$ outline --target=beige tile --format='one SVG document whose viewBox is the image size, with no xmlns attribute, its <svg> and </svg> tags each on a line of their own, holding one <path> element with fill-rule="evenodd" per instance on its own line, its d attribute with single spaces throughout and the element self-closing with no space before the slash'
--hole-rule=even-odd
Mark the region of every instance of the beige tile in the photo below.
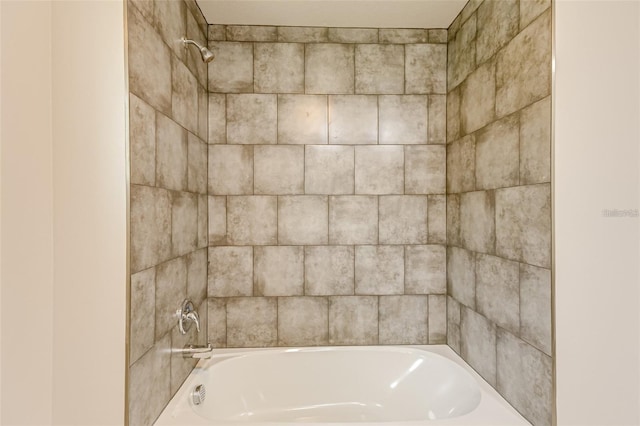
<svg viewBox="0 0 640 426">
<path fill-rule="evenodd" d="M 491 191 L 475 191 L 477 192 L 462 193 L 460 199 L 460 225 L 462 246 L 473 251 L 490 254 L 495 253 L 496 237 L 496 202 L 494 193 Z"/>
<path fill-rule="evenodd" d="M 549 269 L 539 268 L 524 264 L 520 264 L 520 328 L 519 333 L 522 339 L 530 343 L 534 346 L 548 355 L 552 355 L 552 327 L 551 304 L 551 272 Z"/>
<path fill-rule="evenodd" d="M 184 2 L 162 1 L 156 1 L 154 4 L 154 25 L 157 30 L 164 40 L 166 44 L 170 47 L 175 55 L 183 61 L 185 57 L 184 48 L 180 39 L 186 35 L 186 6 Z"/>
<path fill-rule="evenodd" d="M 520 28 L 523 29 L 529 25 L 532 21 L 551 6 L 551 0 L 521 0 L 520 3 Z"/>
<path fill-rule="evenodd" d="M 350 295 L 354 294 L 354 248 L 350 246 L 305 246 L 305 285 L 304 294 L 309 295 Z"/>
<path fill-rule="evenodd" d="M 330 42 L 343 43 L 378 43 L 378 29 L 370 28 L 328 28 L 328 38 Z"/>
<path fill-rule="evenodd" d="M 359 295 L 379 295 L 402 294 L 404 290 L 404 246 L 356 246 L 355 251 L 355 293 Z"/>
<path fill-rule="evenodd" d="M 214 348 L 224 348 L 227 344 L 227 324 L 226 301 L 229 299 L 221 298 L 210 298 L 206 301 L 208 302 L 207 317 L 208 322 L 207 327 L 207 341 L 212 344 Z"/>
<path fill-rule="evenodd" d="M 553 388 L 553 370 L 551 357 L 539 351 L 506 331 L 499 330 L 497 342 L 497 384 L 496 389 L 529 421 L 533 424 L 543 426 L 552 424 Z"/>
<path fill-rule="evenodd" d="M 423 296 L 414 295 L 410 296 L 381 296 L 379 299 L 379 344 L 427 344 L 429 335 L 428 324 L 428 296 Z"/>
<path fill-rule="evenodd" d="M 227 199 L 227 240 L 230 245 L 273 245 L 277 243 L 277 201 L 275 196 L 234 196 Z"/>
<path fill-rule="evenodd" d="M 185 357 L 176 351 L 171 354 L 170 369 L 170 380 L 171 394 L 174 395 L 178 390 L 195 366 L 198 360 L 193 358 Z M 191 328 L 187 334 L 182 335 L 177 327 L 174 327 L 169 334 L 171 335 L 171 349 L 181 349 L 190 344 L 197 344 L 198 336 L 195 327 Z M 205 319 L 203 314 L 203 320 Z"/>
<path fill-rule="evenodd" d="M 297 43 L 258 43 L 254 45 L 254 90 L 258 93 L 304 93 L 304 45 Z"/>
<path fill-rule="evenodd" d="M 156 129 L 156 185 L 167 189 L 180 190 L 187 190 L 187 167 L 188 163 L 187 152 L 187 140 L 186 133 L 182 127 L 169 118 L 161 114 L 157 114 Z"/>
<path fill-rule="evenodd" d="M 328 28 L 320 27 L 288 27 L 282 26 L 278 28 L 278 41 L 285 42 L 315 43 L 326 42 L 328 39 Z"/>
<path fill-rule="evenodd" d="M 402 194 L 404 191 L 404 151 L 402 146 L 355 146 L 355 190 L 356 194 Z"/>
<path fill-rule="evenodd" d="M 287 297 L 283 298 L 278 298 L 278 346 L 305 346 L 326 345 L 328 342 L 328 302 L 326 298 L 320 297 Z"/>
<path fill-rule="evenodd" d="M 254 71 L 253 67 L 254 59 L 252 43 L 225 42 L 209 42 L 209 48 L 216 58 L 208 64 L 208 90 L 212 92 L 225 93 L 248 93 L 253 92 L 254 84 Z"/>
<path fill-rule="evenodd" d="M 226 224 L 226 197 L 222 196 L 208 196 L 208 245 L 226 245 L 226 235 L 227 231 Z"/>
<path fill-rule="evenodd" d="M 461 13 L 461 17 L 463 22 L 470 18 L 472 15 L 479 7 L 484 1 L 485 0 L 469 0 L 463 9 Z"/>
<path fill-rule="evenodd" d="M 207 27 L 208 36 L 207 37 L 209 41 L 222 41 L 226 40 L 226 30 L 224 25 L 219 25 L 209 24 Z"/>
<path fill-rule="evenodd" d="M 447 79 L 448 89 L 450 90 L 458 86 L 476 67 L 476 46 L 475 41 L 477 26 L 477 20 L 474 14 L 461 26 L 459 31 L 451 31 L 452 25 L 449 34 L 456 34 L 449 43 L 447 52 L 448 58 Z"/>
<path fill-rule="evenodd" d="M 520 324 L 519 319 L 520 315 L 519 308 L 520 303 L 519 296 L 519 264 L 515 262 L 493 256 L 478 254 L 476 258 L 476 293 L 477 311 L 495 324 L 512 332 L 519 333 Z"/>
<path fill-rule="evenodd" d="M 447 244 L 446 219 L 446 197 L 443 193 L 442 195 L 431 195 L 427 196 L 428 200 L 428 217 L 427 221 L 428 225 L 428 240 L 429 244 Z"/>
<path fill-rule="evenodd" d="M 355 92 L 358 94 L 400 94 L 404 92 L 404 46 L 398 45 L 358 44 L 355 48 L 355 64 L 356 68 L 355 81 Z"/>
<path fill-rule="evenodd" d="M 333 196 L 329 198 L 329 244 L 378 244 L 378 198 L 374 196 Z"/>
<path fill-rule="evenodd" d="M 410 196 L 382 196 L 379 200 L 379 244 L 426 244 L 428 240 L 427 213 L 427 196 Z"/>
<path fill-rule="evenodd" d="M 153 22 L 153 0 L 132 0 L 128 3 L 137 8 L 140 14 L 150 22 Z"/>
<path fill-rule="evenodd" d="M 198 86 L 198 117 L 197 122 L 198 125 L 197 136 L 206 142 L 208 138 L 208 121 L 209 119 L 208 114 L 209 94 L 205 86 Z"/>
<path fill-rule="evenodd" d="M 463 134 L 468 134 L 477 130 L 494 120 L 495 114 L 496 91 L 495 88 L 495 67 L 494 62 L 490 61 L 481 66 L 470 75 L 461 86 L 461 94 L 460 113 L 461 127 Z"/>
<path fill-rule="evenodd" d="M 354 49 L 353 45 L 345 44 L 322 43 L 320 44 L 307 44 L 305 50 L 305 93 L 312 94 L 349 94 L 354 93 Z"/>
<path fill-rule="evenodd" d="M 385 43 L 404 44 L 413 43 L 428 43 L 428 30 L 424 29 L 403 29 L 381 28 L 379 31 L 379 43 Z"/>
<path fill-rule="evenodd" d="M 378 343 L 378 297 L 374 296 L 336 296 L 329 299 L 329 344 L 334 345 L 374 345 Z"/>
<path fill-rule="evenodd" d="M 429 43 L 442 43 L 446 44 L 448 40 L 448 38 L 447 29 L 428 29 L 428 35 Z"/>
<path fill-rule="evenodd" d="M 246 94 L 242 95 L 227 95 L 227 143 L 232 144 L 275 144 L 277 140 L 277 130 L 276 126 L 277 118 L 277 99 L 276 95 L 253 94 Z"/>
<path fill-rule="evenodd" d="M 447 231 L 447 245 L 461 246 L 460 231 L 460 194 L 452 194 L 446 196 L 447 221 L 446 225 Z"/>
<path fill-rule="evenodd" d="M 351 145 L 360 144 L 377 144 L 378 138 L 378 100 L 377 96 L 369 95 L 363 95 L 341 96 L 329 96 L 329 144 L 347 144 Z"/>
<path fill-rule="evenodd" d="M 254 297 L 250 298 L 233 298 L 228 300 L 227 305 L 227 347 L 263 347 L 276 346 L 278 331 L 277 327 L 278 315 L 277 302 L 276 298 L 263 298 Z"/>
<path fill-rule="evenodd" d="M 129 121 L 130 147 L 130 178 L 132 184 L 137 184 L 155 186 L 156 150 L 156 125 L 155 110 L 135 95 L 130 94 L 130 117 Z"/>
<path fill-rule="evenodd" d="M 198 195 L 198 221 L 197 228 L 198 226 L 197 235 L 197 248 L 204 248 L 208 246 L 208 201 L 206 195 Z"/>
<path fill-rule="evenodd" d="M 179 257 L 160 264 L 156 268 L 155 312 L 155 337 L 156 341 L 160 339 L 173 328 L 177 325 L 176 312 L 186 297 L 187 283 L 187 274 L 186 261 L 185 257 Z"/>
<path fill-rule="evenodd" d="M 447 62 L 447 46 L 443 44 L 409 44 L 405 46 L 406 65 L 405 74 L 405 93 L 410 94 L 446 94 Z"/>
<path fill-rule="evenodd" d="M 460 330 L 460 315 L 461 305 L 455 301 L 451 296 L 447 296 L 447 345 L 453 349 L 456 353 L 460 354 L 461 339 Z"/>
<path fill-rule="evenodd" d="M 208 266 L 208 297 L 216 297 L 249 296 L 253 294 L 253 247 L 209 247 L 208 252 L 209 263 Z"/>
<path fill-rule="evenodd" d="M 447 126 L 446 122 L 447 116 L 447 110 L 446 95 L 429 95 L 428 118 L 428 144 L 446 144 L 446 136 Z"/>
<path fill-rule="evenodd" d="M 405 247 L 405 286 L 404 290 L 405 294 L 446 294 L 446 250 L 444 245 L 413 245 Z"/>
<path fill-rule="evenodd" d="M 288 196 L 278 197 L 278 244 L 308 245 L 319 244 L 326 244 L 328 237 L 328 197 L 324 196 Z"/>
<path fill-rule="evenodd" d="M 351 146 L 340 146 L 322 145 L 318 146 L 308 145 L 305 150 L 304 169 L 305 167 L 304 184 L 306 194 L 354 194 L 354 148 Z"/>
<path fill-rule="evenodd" d="M 129 327 L 130 333 L 129 342 L 130 364 L 135 362 L 148 350 L 154 345 L 155 337 L 155 282 L 156 272 L 154 267 L 131 275 L 130 294 L 131 305 Z"/>
<path fill-rule="evenodd" d="M 174 57 L 172 60 L 172 116 L 174 120 L 191 132 L 197 132 L 198 128 L 198 83 L 196 78 L 185 65 Z"/>
<path fill-rule="evenodd" d="M 496 190 L 495 198 L 496 212 L 496 254 L 500 256 L 537 266 L 549 268 L 551 263 L 551 200 L 549 183 Z"/>
<path fill-rule="evenodd" d="M 423 95 L 404 95 L 400 96 L 379 96 L 379 140 L 380 144 L 423 144 L 428 142 L 428 97 Z"/>
<path fill-rule="evenodd" d="M 134 425 L 149 425 L 155 421 L 171 398 L 170 387 L 170 377 L 171 339 L 169 333 L 150 350 L 129 368 L 129 395 L 131 396 L 129 404 L 129 424 Z"/>
<path fill-rule="evenodd" d="M 328 121 L 327 104 L 327 97 L 322 95 L 278 95 L 278 144 L 327 144 L 328 135 L 327 126 Z"/>
<path fill-rule="evenodd" d="M 207 160 L 208 156 L 207 145 L 191 133 L 188 133 L 188 164 L 187 189 L 191 192 L 203 194 L 207 194 Z"/>
<path fill-rule="evenodd" d="M 459 87 L 447 93 L 446 112 L 446 142 L 450 143 L 457 140 L 461 137 L 460 108 L 460 89 Z"/>
<path fill-rule="evenodd" d="M 253 147 L 249 146 L 225 145 L 210 145 L 208 152 L 208 178 L 209 182 L 208 186 L 209 194 L 214 195 L 224 195 L 253 194 Z"/>
<path fill-rule="evenodd" d="M 447 247 L 447 284 L 448 294 L 458 302 L 465 305 L 471 309 L 475 309 L 475 300 L 476 296 L 475 281 L 475 257 L 474 253 L 457 247 Z"/>
<path fill-rule="evenodd" d="M 186 3 L 188 9 L 194 9 L 189 5 L 194 5 L 197 10 L 187 10 L 186 34 L 186 38 L 193 40 L 202 45 L 207 47 L 207 37 L 206 32 L 204 29 L 205 25 L 201 25 L 198 21 L 200 20 L 201 16 L 198 6 L 195 5 L 195 2 L 188 1 Z M 185 63 L 195 76 L 200 86 L 207 87 L 207 70 L 208 66 L 205 62 L 201 60 L 201 55 L 198 49 L 190 48 L 185 51 L 186 61 Z M 205 23 L 204 19 L 202 19 L 201 23 Z"/>
<path fill-rule="evenodd" d="M 254 146 L 254 193 L 259 194 L 277 195 L 280 194 L 299 194 L 304 192 L 304 146 Z"/>
<path fill-rule="evenodd" d="M 273 26 L 238 25 L 230 25 L 226 27 L 226 38 L 230 41 L 244 41 L 267 42 L 272 42 L 277 41 L 277 27 Z"/>
<path fill-rule="evenodd" d="M 404 150 L 405 156 L 405 194 L 444 194 L 446 189 L 446 146 L 430 145 L 428 146 L 405 146 Z"/>
<path fill-rule="evenodd" d="M 198 195 L 182 192 L 173 192 L 172 195 L 171 221 L 172 225 L 171 233 L 172 253 L 175 256 L 184 255 L 196 249 L 198 241 Z"/>
<path fill-rule="evenodd" d="M 167 114 L 171 113 L 171 93 L 172 89 L 171 72 L 171 51 L 156 31 L 135 8 L 127 8 L 128 16 L 128 66 L 130 91 L 135 94 L 155 108 Z"/>
<path fill-rule="evenodd" d="M 446 171 L 447 175 L 447 193 L 456 193 L 475 190 L 475 135 L 470 135 L 447 145 L 447 156 L 446 154 L 447 167 Z"/>
<path fill-rule="evenodd" d="M 186 256 L 187 274 L 187 299 L 191 300 L 196 306 L 200 305 L 207 298 L 207 276 L 208 260 L 207 249 L 205 248 L 190 253 Z"/>
<path fill-rule="evenodd" d="M 222 144 L 226 143 L 226 96 L 221 94 L 216 94 L 210 93 L 208 96 L 208 138 L 207 142 L 210 144 Z"/>
<path fill-rule="evenodd" d="M 428 338 L 429 344 L 447 344 L 447 316 L 446 295 L 428 295 L 428 330 L 429 334 Z"/>
<path fill-rule="evenodd" d="M 254 247 L 254 284 L 256 295 L 263 296 L 292 296 L 304 294 L 304 249 L 300 246 L 266 246 L 266 247 Z"/>
<path fill-rule="evenodd" d="M 130 232 L 131 238 L 131 274 L 148 268 L 168 259 L 171 255 L 171 193 L 163 189 L 144 186 L 131 185 L 131 192 Z"/>
<path fill-rule="evenodd" d="M 475 163 L 476 181 L 476 189 L 490 189 L 517 185 L 519 180 L 519 118 L 517 114 L 492 123 L 477 133 L 476 140 L 476 159 Z"/>
<path fill-rule="evenodd" d="M 500 1 L 486 1 L 481 4 L 477 10 L 477 17 L 478 23 L 476 45 L 477 62 L 482 63 L 491 57 L 501 48 L 505 45 L 518 33 L 519 27 L 519 5 L 521 2 L 517 0 L 502 0 Z"/>
<path fill-rule="evenodd" d="M 520 184 L 529 184 L 550 182 L 551 169 L 550 165 L 551 161 L 551 105 L 550 96 L 522 110 L 520 116 Z"/>
<path fill-rule="evenodd" d="M 551 11 L 547 10 L 530 25 L 522 31 L 497 55 L 496 76 L 496 114 L 501 117 L 517 110 L 550 94 L 551 88 Z"/>
<path fill-rule="evenodd" d="M 496 327 L 484 317 L 469 309 L 463 306 L 461 313 L 461 323 L 460 327 L 461 337 L 461 355 L 467 362 L 473 368 L 490 384 L 495 387 L 497 382 L 496 377 Z"/>
</svg>

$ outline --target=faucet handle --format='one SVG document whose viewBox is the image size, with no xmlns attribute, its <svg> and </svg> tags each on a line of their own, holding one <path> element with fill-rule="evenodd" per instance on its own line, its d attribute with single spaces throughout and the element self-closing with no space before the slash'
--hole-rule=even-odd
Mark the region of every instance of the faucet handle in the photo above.
<svg viewBox="0 0 640 426">
<path fill-rule="evenodd" d="M 175 312 L 178 317 L 178 324 L 180 333 L 184 335 L 187 333 L 191 326 L 191 323 L 195 323 L 197 331 L 200 332 L 200 326 L 199 317 L 195 309 L 193 303 L 189 300 L 185 299 L 182 303 L 180 308 Z"/>
</svg>

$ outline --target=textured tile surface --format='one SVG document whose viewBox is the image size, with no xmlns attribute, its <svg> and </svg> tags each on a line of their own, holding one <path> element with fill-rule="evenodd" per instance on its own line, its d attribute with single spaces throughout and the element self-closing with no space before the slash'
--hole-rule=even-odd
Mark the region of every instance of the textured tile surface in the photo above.
<svg viewBox="0 0 640 426">
<path fill-rule="evenodd" d="M 495 54 L 498 50 L 506 44 L 517 34 L 519 27 L 519 5 L 520 1 L 516 0 L 503 0 L 499 1 L 485 1 L 477 8 L 477 33 L 476 46 L 477 62 L 481 63 L 485 61 Z"/>
<path fill-rule="evenodd" d="M 300 146 L 254 146 L 254 190 L 255 194 L 277 195 L 294 194 L 300 194 L 304 192 L 304 147 Z"/>
<path fill-rule="evenodd" d="M 176 325 L 176 310 L 186 297 L 187 281 L 187 274 L 186 261 L 184 257 L 180 257 L 163 263 L 156 267 L 155 316 L 155 337 L 158 341 Z"/>
<path fill-rule="evenodd" d="M 209 159 L 208 164 L 208 186 L 209 194 L 214 195 L 230 195 L 253 194 L 253 172 L 254 168 L 253 161 L 253 147 L 249 146 L 225 145 L 210 145 L 208 152 Z"/>
<path fill-rule="evenodd" d="M 224 42 L 214 42 L 209 44 L 210 51 L 215 55 L 215 59 L 208 64 L 208 87 L 210 92 L 229 93 L 242 93 L 253 92 L 253 83 L 254 77 L 253 64 L 254 60 L 253 51 L 252 43 Z"/>
<path fill-rule="evenodd" d="M 277 321 L 278 315 L 277 302 L 277 298 L 266 298 L 258 297 L 248 298 L 243 297 L 229 299 L 227 303 L 227 347 L 261 347 L 276 346 L 277 342 Z"/>
<path fill-rule="evenodd" d="M 328 239 L 328 197 L 308 195 L 309 196 L 299 196 L 279 197 L 278 202 L 278 244 L 284 244 L 308 245 L 321 244 L 326 244 Z"/>
<path fill-rule="evenodd" d="M 378 140 L 378 96 L 368 95 L 338 96 L 329 96 L 329 144 L 376 144 Z"/>
<path fill-rule="evenodd" d="M 226 197 L 222 196 L 208 196 L 208 245 L 222 245 L 226 244 L 226 236 L 227 232 L 226 223 Z"/>
<path fill-rule="evenodd" d="M 187 140 L 186 133 L 181 126 L 169 118 L 158 113 L 156 125 L 156 185 L 167 189 L 180 190 L 187 190 L 187 167 L 188 163 L 187 152 Z"/>
<path fill-rule="evenodd" d="M 447 338 L 446 295 L 429 295 L 428 300 L 428 322 L 429 344 L 446 344 Z"/>
<path fill-rule="evenodd" d="M 378 298 L 374 296 L 336 296 L 329 299 L 329 344 L 334 345 L 372 345 L 378 343 Z"/>
<path fill-rule="evenodd" d="M 216 297 L 251 296 L 253 293 L 253 247 L 210 247 L 208 250 L 209 263 L 208 268 L 208 297 Z"/>
<path fill-rule="evenodd" d="M 522 110 L 520 116 L 520 184 L 529 184 L 550 182 L 551 170 L 551 102 L 550 97 L 548 97 Z"/>
<path fill-rule="evenodd" d="M 552 345 L 552 338 L 551 334 L 552 330 L 551 301 L 551 270 L 522 264 L 520 266 L 520 334 L 523 339 L 548 355 L 551 355 Z"/>
<path fill-rule="evenodd" d="M 155 185 L 156 149 L 156 115 L 153 108 L 135 95 L 130 94 L 130 117 L 129 121 L 130 147 L 130 162 L 131 166 L 130 177 L 132 184 L 150 185 L 151 186 Z"/>
<path fill-rule="evenodd" d="M 304 89 L 304 45 L 296 43 L 256 43 L 254 46 L 254 88 L 257 93 L 303 93 Z"/>
<path fill-rule="evenodd" d="M 476 189 L 487 189 L 514 186 L 518 185 L 519 167 L 519 121 L 517 115 L 513 115 L 492 123 L 477 133 L 476 142 Z"/>
<path fill-rule="evenodd" d="M 354 247 L 350 246 L 307 246 L 304 248 L 305 288 L 305 294 L 310 295 L 350 295 L 354 294 Z"/>
<path fill-rule="evenodd" d="M 475 310 L 476 287 L 475 289 L 475 257 L 474 253 L 457 247 L 447 247 L 447 284 L 448 294 L 458 302 L 463 304 Z"/>
<path fill-rule="evenodd" d="M 495 325 L 482 316 L 471 310 L 463 307 L 461 311 L 461 323 L 460 327 L 461 337 L 461 355 L 488 383 L 495 387 L 497 383 L 496 372 L 496 355 L 497 333 Z"/>
<path fill-rule="evenodd" d="M 495 86 L 496 76 L 494 63 L 489 61 L 470 74 L 468 78 L 461 86 L 460 118 L 462 131 L 466 134 L 479 129 L 493 120 L 495 115 L 496 93 Z"/>
<path fill-rule="evenodd" d="M 171 233 L 172 247 L 172 254 L 175 256 L 184 255 L 196 249 L 198 241 L 198 199 L 197 195 L 184 192 L 174 192 L 172 195 L 172 209 L 171 213 L 172 229 Z"/>
<path fill-rule="evenodd" d="M 326 144 L 328 139 L 327 122 L 327 97 L 322 95 L 278 95 L 278 144 Z"/>
<path fill-rule="evenodd" d="M 328 302 L 326 298 L 318 297 L 287 297 L 278 299 L 278 346 L 307 346 L 326 345 L 329 339 L 328 332 Z"/>
<path fill-rule="evenodd" d="M 400 194 L 404 192 L 404 151 L 402 146 L 355 146 L 355 190 L 356 194 Z"/>
<path fill-rule="evenodd" d="M 358 44 L 355 49 L 355 64 L 356 68 L 355 81 L 355 92 L 359 94 L 400 94 L 404 92 L 404 46 L 398 45 Z"/>
<path fill-rule="evenodd" d="M 431 244 L 446 244 L 446 195 L 427 195 L 428 203 L 428 219 L 427 223 L 428 229 L 428 242 Z"/>
<path fill-rule="evenodd" d="M 493 256 L 478 254 L 476 258 L 476 291 L 477 311 L 497 325 L 515 333 L 519 332 L 520 324 L 519 320 L 520 314 L 520 304 L 519 267 L 518 263 Z"/>
<path fill-rule="evenodd" d="M 314 94 L 347 94 L 354 93 L 354 74 L 355 70 L 354 59 L 354 49 L 353 45 L 344 44 L 322 43 L 320 44 L 308 44 L 305 48 L 305 93 Z"/>
<path fill-rule="evenodd" d="M 444 246 L 440 245 L 413 245 L 405 247 L 405 294 L 446 294 L 446 250 Z"/>
<path fill-rule="evenodd" d="M 427 213 L 427 196 L 382 196 L 379 200 L 379 240 L 380 244 L 426 244 L 428 240 Z"/>
<path fill-rule="evenodd" d="M 378 198 L 374 196 L 332 196 L 329 200 L 329 244 L 377 244 L 378 240 Z"/>
<path fill-rule="evenodd" d="M 446 157 L 447 165 L 447 193 L 455 193 L 467 191 L 471 191 L 475 189 L 475 135 L 469 135 L 461 140 L 448 144 Z"/>
<path fill-rule="evenodd" d="M 305 171 L 304 180 L 305 194 L 354 194 L 354 148 L 350 146 L 316 146 L 310 145 L 305 148 L 305 159 L 304 163 Z"/>
<path fill-rule="evenodd" d="M 277 97 L 273 95 L 251 94 L 246 94 L 242 95 L 227 95 L 227 143 L 232 144 L 275 144 L 277 140 L 276 124 L 277 114 Z"/>
<path fill-rule="evenodd" d="M 268 246 L 254 248 L 254 284 L 257 296 L 291 296 L 303 294 L 304 258 L 304 251 L 303 247 L 297 246 Z"/>
<path fill-rule="evenodd" d="M 207 143 L 212 144 L 221 144 L 226 143 L 226 96 L 222 94 L 216 94 L 210 93 L 208 96 L 208 138 Z"/>
<path fill-rule="evenodd" d="M 442 146 L 407 146 L 404 151 L 405 155 L 405 194 L 444 194 L 446 183 L 446 147 Z"/>
<path fill-rule="evenodd" d="M 460 219 L 461 241 L 464 247 L 474 251 L 485 253 L 494 253 L 496 242 L 496 216 L 495 197 L 492 191 L 477 191 L 475 192 L 463 193 L 460 197 Z"/>
<path fill-rule="evenodd" d="M 404 247 L 400 246 L 356 246 L 355 251 L 355 293 L 359 295 L 379 295 L 402 294 L 404 290 Z"/>
<path fill-rule="evenodd" d="M 155 265 L 169 258 L 171 254 L 171 196 L 169 191 L 158 188 L 154 188 L 143 186 L 131 185 L 131 202 L 130 222 L 131 230 L 131 272 L 134 273 Z"/>
<path fill-rule="evenodd" d="M 274 245 L 277 241 L 277 202 L 275 196 L 236 196 L 227 198 L 227 221 L 228 243 L 232 245 Z"/>
<path fill-rule="evenodd" d="M 428 97 L 420 95 L 405 95 L 401 96 L 379 96 L 379 144 L 423 144 L 428 142 Z"/>
<path fill-rule="evenodd" d="M 131 310 L 130 321 L 130 363 L 137 361 L 142 355 L 154 345 L 155 339 L 155 268 L 151 268 L 135 274 L 131 275 L 131 306 L 136 307 Z"/>
<path fill-rule="evenodd" d="M 379 338 L 380 344 L 411 344 L 408 342 L 416 342 L 412 344 L 428 344 L 428 296 L 382 296 L 379 301 L 380 305 L 379 309 L 380 313 L 379 324 Z"/>
<path fill-rule="evenodd" d="M 405 89 L 407 94 L 428 94 L 433 93 L 442 94 L 446 94 L 446 77 L 447 49 L 445 45 L 435 44 L 410 44 L 405 46 L 406 65 L 405 76 Z"/>
</svg>

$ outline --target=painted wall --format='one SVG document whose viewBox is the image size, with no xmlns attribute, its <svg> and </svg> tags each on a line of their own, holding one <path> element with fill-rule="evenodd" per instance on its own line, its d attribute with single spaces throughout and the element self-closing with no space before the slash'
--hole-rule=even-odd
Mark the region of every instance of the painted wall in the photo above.
<svg viewBox="0 0 640 426">
<path fill-rule="evenodd" d="M 639 404 L 639 285 L 638 260 L 640 256 L 638 233 L 638 217 L 614 211 L 631 209 L 634 215 L 639 207 L 638 153 L 640 106 L 640 3 L 636 1 L 576 2 L 559 0 L 555 6 L 556 53 L 554 170 L 555 174 L 555 257 L 557 412 L 559 425 L 634 425 L 640 423 Z"/>
<path fill-rule="evenodd" d="M 124 423 L 126 283 L 125 89 L 124 68 L 124 14 L 122 2 L 21 2 L 3 1 L 2 6 L 2 238 L 2 424 L 59 424 L 63 425 L 120 424 Z M 98 50 L 89 34 L 97 30 L 103 35 Z"/>
</svg>

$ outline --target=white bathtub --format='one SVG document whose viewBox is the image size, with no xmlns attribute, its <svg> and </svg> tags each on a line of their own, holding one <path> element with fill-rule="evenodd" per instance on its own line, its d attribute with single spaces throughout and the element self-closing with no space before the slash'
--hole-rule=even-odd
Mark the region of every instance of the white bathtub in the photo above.
<svg viewBox="0 0 640 426">
<path fill-rule="evenodd" d="M 217 350 L 214 357 L 200 362 L 165 409 L 155 424 L 159 426 L 177 425 L 186 426 L 206 425 L 227 426 L 312 424 L 334 426 L 356 423 L 360 426 L 475 425 L 500 426 L 529 424 L 476 373 L 447 346 L 430 346 L 396 347 L 374 346 L 364 347 L 279 348 L 252 350 Z M 200 383 L 206 387 L 206 398 L 199 406 L 193 403 L 192 392 Z"/>
</svg>

